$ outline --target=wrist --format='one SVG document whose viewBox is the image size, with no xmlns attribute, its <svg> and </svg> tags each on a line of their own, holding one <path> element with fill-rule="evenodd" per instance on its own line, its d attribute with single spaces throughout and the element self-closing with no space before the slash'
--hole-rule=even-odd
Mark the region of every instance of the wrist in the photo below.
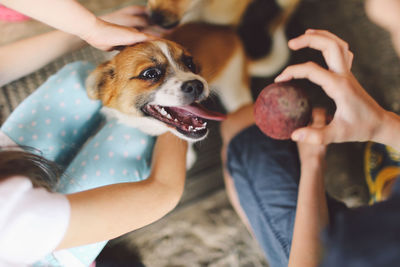
<svg viewBox="0 0 400 267">
<path fill-rule="evenodd" d="M 82 24 L 82 27 L 79 27 L 77 32 L 73 33 L 77 36 L 83 40 L 87 42 L 91 40 L 93 35 L 94 36 L 95 36 L 98 28 L 101 27 L 102 20 L 98 18 L 93 14 L 90 13 L 90 14 L 86 16 L 85 20 Z"/>
<path fill-rule="evenodd" d="M 303 160 L 301 163 L 301 173 L 302 175 L 307 174 L 318 173 L 322 173 L 322 172 L 325 167 L 326 163 L 324 157 L 320 156 L 322 157 L 316 157 L 308 158 L 307 160 Z"/>
<path fill-rule="evenodd" d="M 382 119 L 380 124 L 373 135 L 371 139 L 372 141 L 380 143 L 391 146 L 396 149 L 400 151 L 400 137 L 399 139 L 400 131 L 400 117 L 396 114 L 392 112 L 385 110 L 383 114 Z"/>
</svg>

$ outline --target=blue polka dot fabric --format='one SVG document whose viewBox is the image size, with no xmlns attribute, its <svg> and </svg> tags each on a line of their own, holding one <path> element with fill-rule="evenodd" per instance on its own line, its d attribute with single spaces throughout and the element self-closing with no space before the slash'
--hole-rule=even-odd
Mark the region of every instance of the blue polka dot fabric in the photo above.
<svg viewBox="0 0 400 267">
<path fill-rule="evenodd" d="M 147 178 L 150 172 L 151 159 L 155 138 L 147 135 L 138 130 L 119 123 L 114 119 L 106 119 L 100 114 L 101 102 L 91 100 L 87 97 L 84 83 L 87 76 L 95 67 L 87 62 L 76 62 L 67 65 L 50 78 L 31 95 L 20 104 L 0 129 L 19 145 L 32 147 L 47 159 L 54 161 L 66 168 L 56 188 L 56 192 L 67 193 L 72 193 L 110 184 L 136 181 L 140 181 Z M 105 246 L 106 242 L 98 243 L 56 252 L 37 263 L 33 266 L 71 266 L 71 263 L 63 263 L 63 260 L 84 266 L 90 265 Z"/>
<path fill-rule="evenodd" d="M 57 192 L 68 193 L 76 192 L 76 188 L 83 190 L 110 184 L 110 180 L 120 182 L 141 181 L 149 175 L 151 157 L 153 145 L 153 138 L 137 130 L 118 123 L 115 119 L 108 121 L 84 146 L 68 166 L 65 177 L 61 180 L 57 187 Z"/>
</svg>

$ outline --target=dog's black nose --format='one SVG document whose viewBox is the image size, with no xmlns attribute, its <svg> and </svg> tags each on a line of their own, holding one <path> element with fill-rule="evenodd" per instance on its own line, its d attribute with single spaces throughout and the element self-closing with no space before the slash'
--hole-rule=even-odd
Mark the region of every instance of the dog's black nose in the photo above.
<svg viewBox="0 0 400 267">
<path fill-rule="evenodd" d="M 150 19 L 153 23 L 166 29 L 170 29 L 175 27 L 179 24 L 179 20 L 177 18 L 170 16 L 167 15 L 161 11 L 154 10 L 156 11 L 152 11 L 150 15 Z"/>
<path fill-rule="evenodd" d="M 184 93 L 189 94 L 195 98 L 197 98 L 202 94 L 204 87 L 203 83 L 201 81 L 197 80 L 189 80 L 191 81 L 187 81 L 182 84 L 181 89 Z"/>
<path fill-rule="evenodd" d="M 160 26 L 164 23 L 164 19 L 165 19 L 163 14 L 160 12 L 156 11 L 152 11 L 150 17 L 151 21 L 156 24 Z"/>
</svg>

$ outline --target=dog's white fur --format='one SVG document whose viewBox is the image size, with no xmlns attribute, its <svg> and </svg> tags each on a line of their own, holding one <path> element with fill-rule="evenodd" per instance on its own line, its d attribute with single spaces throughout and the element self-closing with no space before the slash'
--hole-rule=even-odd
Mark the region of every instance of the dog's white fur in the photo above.
<svg viewBox="0 0 400 267">
<path fill-rule="evenodd" d="M 290 56 L 290 52 L 287 45 L 288 41 L 285 32 L 285 26 L 279 26 L 275 31 L 272 36 L 272 43 L 271 52 L 267 55 L 261 59 L 255 60 L 249 62 L 249 74 L 255 77 L 271 76 L 277 73 L 289 60 Z"/>
<path fill-rule="evenodd" d="M 217 94 L 223 105 L 228 112 L 233 112 L 242 106 L 249 104 L 253 102 L 250 88 L 247 82 L 243 81 L 242 74 L 245 66 L 247 62 L 244 54 L 244 50 L 238 49 L 231 58 L 222 72 L 216 79 L 212 81 L 210 85 L 213 91 Z"/>
<path fill-rule="evenodd" d="M 207 82 L 199 75 L 195 74 L 191 72 L 181 70 L 174 60 L 172 58 L 165 43 L 161 42 L 156 42 L 156 43 L 167 58 L 170 65 L 175 71 L 175 75 L 160 87 L 158 91 L 155 95 L 154 101 L 149 104 L 154 104 L 166 106 L 181 106 L 186 105 L 191 103 L 185 103 L 182 97 L 181 85 L 186 81 L 197 79 L 201 81 L 204 86 L 204 90 L 200 99 L 205 99 L 209 94 L 209 90 Z"/>
</svg>

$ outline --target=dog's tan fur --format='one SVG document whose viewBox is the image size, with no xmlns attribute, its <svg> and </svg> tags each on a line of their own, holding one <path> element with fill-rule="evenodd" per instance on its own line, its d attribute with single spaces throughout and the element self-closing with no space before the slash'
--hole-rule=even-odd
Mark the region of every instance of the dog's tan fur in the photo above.
<svg viewBox="0 0 400 267">
<path fill-rule="evenodd" d="M 204 24 L 187 24 L 182 26 L 167 36 L 166 37 L 182 45 L 189 50 L 201 67 L 200 74 L 210 83 L 217 78 L 226 67 L 233 55 L 243 48 L 240 40 L 233 30 L 227 27 Z"/>
</svg>

